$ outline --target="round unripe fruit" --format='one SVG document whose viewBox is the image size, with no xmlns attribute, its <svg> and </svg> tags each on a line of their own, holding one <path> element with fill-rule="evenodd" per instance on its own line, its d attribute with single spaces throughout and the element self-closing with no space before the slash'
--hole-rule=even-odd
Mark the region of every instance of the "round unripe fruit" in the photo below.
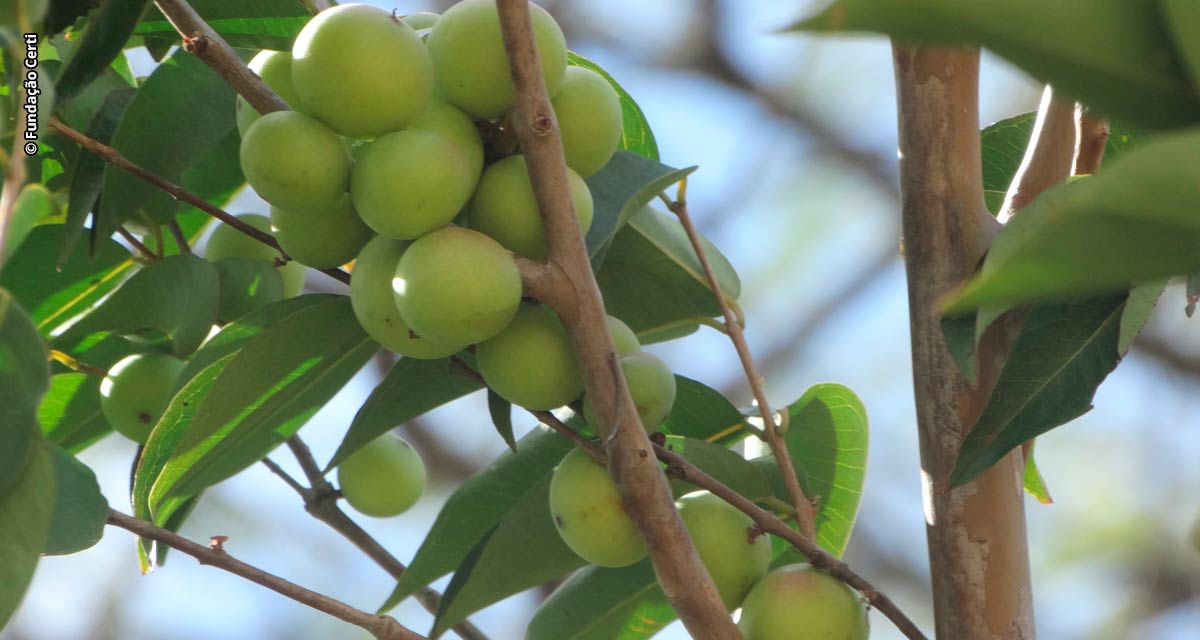
<svg viewBox="0 0 1200 640">
<path fill-rule="evenodd" d="M 609 331 L 612 337 L 617 355 L 621 357 L 633 354 L 639 352 L 641 348 L 640 342 L 635 334 L 628 325 L 614 316 L 608 315 L 606 318 L 608 325 Z"/>
<path fill-rule="evenodd" d="M 432 27 L 436 23 L 439 18 L 439 14 L 428 12 L 417 12 L 403 17 L 404 21 L 415 30 L 427 29 Z"/>
<path fill-rule="evenodd" d="M 241 165 L 247 181 L 263 199 L 275 206 L 290 210 L 319 209 L 331 207 L 348 188 L 352 162 L 347 150 L 337 135 L 327 127 L 314 119 L 294 111 L 265 114 L 251 125 L 242 139 L 240 150 Z"/>
<path fill-rule="evenodd" d="M 510 78 L 495 0 L 464 0 L 451 7 L 435 23 L 429 35 L 428 46 L 438 87 L 447 100 L 472 116 L 481 119 L 496 119 L 515 105 L 515 94 Z M 562 81 L 567 67 L 567 52 L 565 38 L 559 26 L 543 8 L 530 4 L 530 10 L 537 49 L 548 94 L 554 96 Z"/>
<path fill-rule="evenodd" d="M 226 258 L 242 258 L 264 260 L 274 265 L 275 259 L 280 255 L 277 251 L 228 225 L 222 224 L 214 229 L 205 247 L 204 256 L 213 263 Z M 297 262 L 290 262 L 285 265 L 277 268 L 283 283 L 283 297 L 288 298 L 298 295 L 303 288 L 306 266 Z M 272 233 L 270 218 L 256 214 L 242 214 L 235 217 L 261 231 Z"/>
<path fill-rule="evenodd" d="M 510 250 L 532 260 L 543 260 L 546 255 L 545 231 L 523 155 L 513 155 L 491 165 L 484 172 L 469 208 L 469 218 L 471 227 L 495 239 Z M 569 168 L 567 172 L 573 202 L 579 221 L 581 231 L 585 234 L 590 227 L 593 215 L 593 198 L 585 181 Z"/>
<path fill-rule="evenodd" d="M 622 369 L 634 403 L 644 428 L 649 432 L 655 431 L 668 416 L 675 402 L 677 387 L 675 378 L 669 367 L 658 357 L 648 353 L 639 351 L 621 358 Z M 598 424 L 595 409 L 586 396 L 584 402 L 584 416 L 586 421 L 593 425 Z"/>
<path fill-rule="evenodd" d="M 520 304 L 522 289 L 521 277 L 512 255 L 492 239 L 477 232 L 459 227 L 447 227 L 421 237 L 410 245 L 400 260 L 393 281 L 393 294 L 402 318 L 420 336 L 446 343 L 466 345 L 480 343 L 500 333 L 513 318 Z"/>
<path fill-rule="evenodd" d="M 431 62 L 424 44 L 413 28 L 387 11 L 361 4 L 344 4 L 321 12 L 302 29 L 293 46 L 292 74 L 294 86 L 306 110 L 346 137 L 374 137 L 404 128 L 423 112 L 431 94 L 433 83 Z"/>
<path fill-rule="evenodd" d="M 386 434 L 367 444 L 344 460 L 338 467 L 338 486 L 349 505 L 362 514 L 377 517 L 389 517 L 401 514 L 409 509 L 417 502 L 423 491 L 426 481 L 425 465 L 417 451 L 404 439 L 392 434 Z"/>
<path fill-rule="evenodd" d="M 613 156 L 621 139 L 622 125 L 622 113 L 618 95 L 608 81 L 592 70 L 576 66 L 569 66 L 562 84 L 552 103 L 558 122 L 567 165 L 583 177 L 588 177 L 600 170 Z"/>
<path fill-rule="evenodd" d="M 764 534 L 754 535 L 750 533 L 754 526 L 752 519 L 720 498 L 706 491 L 688 494 L 677 501 L 679 512 L 701 559 L 713 580 L 728 611 L 732 611 L 738 607 L 752 587 L 767 574 L 772 558 L 770 537 Z"/>
<path fill-rule="evenodd" d="M 384 136 L 369 144 L 354 167 L 351 191 L 356 210 L 366 224 L 379 234 L 398 239 L 414 239 L 449 223 L 468 202 L 478 180 L 478 173 L 472 173 L 471 160 L 461 147 L 442 135 L 424 130 L 411 129 Z"/>
<path fill-rule="evenodd" d="M 184 362 L 173 356 L 161 352 L 127 356 L 112 367 L 100 385 L 100 399 L 101 411 L 109 423 L 117 432 L 138 443 L 146 442 L 152 429 L 164 412 L 171 398 L 175 383 L 184 366 Z"/>
<path fill-rule="evenodd" d="M 565 329 L 557 315 L 547 307 L 535 304 L 523 304 L 507 327 L 496 336 L 478 345 L 476 354 L 479 371 L 488 387 L 509 402 L 531 410 L 548 410 L 568 404 L 582 394 L 583 386 L 578 370 L 578 365 Z"/>
<path fill-rule="evenodd" d="M 465 345 L 439 343 L 424 337 L 414 337 L 400 315 L 395 302 L 392 282 L 400 259 L 410 242 L 376 236 L 367 243 L 355 261 L 351 276 L 350 295 L 352 306 L 357 319 L 369 336 L 386 348 L 403 356 L 421 359 L 436 359 L 451 355 L 461 350 Z"/>
<path fill-rule="evenodd" d="M 271 262 L 248 258 L 223 258 L 212 263 L 218 275 L 219 288 L 218 311 L 217 317 L 220 322 L 231 322 L 267 304 L 284 299 L 283 284 L 280 270 L 276 269 Z"/>
<path fill-rule="evenodd" d="M 739 627 L 747 640 L 866 640 L 869 636 L 867 613 L 859 596 L 842 582 L 806 564 L 800 563 L 777 568 L 756 584 L 744 600 Z"/>
<path fill-rule="evenodd" d="M 427 110 L 408 128 L 432 132 L 441 135 L 457 145 L 467 160 L 469 173 L 473 176 L 472 191 L 482 171 L 484 160 L 483 140 L 479 130 L 472 119 L 462 111 L 436 95 L 431 98 Z"/>
<path fill-rule="evenodd" d="M 293 110 L 303 112 L 303 108 L 293 86 L 291 75 L 291 54 L 287 52 L 262 50 L 248 64 L 249 68 L 262 78 L 265 84 L 270 88 Z M 244 137 L 250 125 L 261 116 L 240 94 L 236 102 L 236 118 L 239 135 Z"/>
<path fill-rule="evenodd" d="M 581 558 L 593 564 L 606 567 L 623 567 L 636 563 L 646 556 L 647 551 L 635 525 L 626 512 L 617 488 L 606 469 L 597 463 L 582 449 L 576 449 L 567 454 L 553 473 L 549 490 L 550 511 L 562 540 Z"/>
<path fill-rule="evenodd" d="M 297 262 L 317 269 L 336 268 L 352 260 L 372 236 L 371 230 L 365 225 L 354 210 L 350 194 L 343 194 L 329 210 L 287 210 L 272 206 L 270 219 L 277 240 L 283 250 Z"/>
</svg>

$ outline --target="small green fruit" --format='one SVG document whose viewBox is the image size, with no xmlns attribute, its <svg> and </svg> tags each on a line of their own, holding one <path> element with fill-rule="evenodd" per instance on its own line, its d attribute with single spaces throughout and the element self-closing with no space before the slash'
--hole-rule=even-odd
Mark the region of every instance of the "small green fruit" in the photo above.
<svg viewBox="0 0 1200 640">
<path fill-rule="evenodd" d="M 658 357 L 648 353 L 639 351 L 621 358 L 622 369 L 634 403 L 644 428 L 649 432 L 656 430 L 668 416 L 674 404 L 677 390 L 675 377 L 668 366 Z M 595 409 L 586 396 L 584 402 L 584 416 L 586 421 L 593 425 L 598 424 Z"/>
<path fill-rule="evenodd" d="M 218 318 L 219 322 L 231 322 L 265 305 L 284 299 L 281 271 L 266 261 L 248 258 L 223 258 L 212 263 L 218 274 L 219 283 Z"/>
<path fill-rule="evenodd" d="M 243 258 L 263 260 L 273 264 L 279 255 L 277 251 L 228 225 L 220 224 L 214 229 L 204 249 L 204 256 L 213 263 L 226 258 Z M 297 262 L 290 262 L 285 265 L 277 268 L 283 283 L 283 298 L 289 298 L 298 295 L 303 287 L 306 270 L 305 266 Z M 242 214 L 235 217 L 263 232 L 272 233 L 270 218 L 257 214 Z"/>
<path fill-rule="evenodd" d="M 479 178 L 479 173 L 472 173 L 471 160 L 462 147 L 446 137 L 427 130 L 411 129 L 384 136 L 369 144 L 354 167 L 351 191 L 355 207 L 365 223 L 379 234 L 398 239 L 414 239 L 449 223 L 468 202 Z"/>
<path fill-rule="evenodd" d="M 495 239 L 510 250 L 532 260 L 544 260 L 546 255 L 545 231 L 523 155 L 514 155 L 492 164 L 484 172 L 469 208 L 469 218 L 471 227 Z M 591 225 L 594 205 L 591 193 L 585 181 L 569 168 L 568 176 L 573 202 L 580 224 L 581 231 L 585 234 Z"/>
<path fill-rule="evenodd" d="M 516 405 L 532 410 L 548 410 L 568 404 L 582 394 L 583 386 L 578 370 L 578 365 L 565 329 L 557 315 L 547 307 L 535 304 L 523 304 L 509 325 L 499 334 L 477 346 L 476 354 L 479 371 L 488 386 L 503 398 Z"/>
<path fill-rule="evenodd" d="M 636 563 L 647 555 L 644 543 L 635 525 L 626 512 L 617 488 L 605 468 L 598 464 L 582 449 L 574 449 L 562 460 L 552 476 L 549 492 L 550 511 L 562 540 L 579 556 L 590 563 L 605 567 L 623 567 Z"/>
<path fill-rule="evenodd" d="M 686 526 L 699 555 L 715 584 L 727 610 L 732 611 L 738 607 L 752 587 L 767 574 L 772 558 L 770 537 L 764 534 L 752 535 L 754 523 L 751 518 L 720 498 L 706 491 L 700 491 L 683 496 L 677 503 L 680 515 Z"/>
<path fill-rule="evenodd" d="M 463 349 L 465 345 L 439 343 L 423 337 L 415 337 L 401 317 L 395 303 L 392 282 L 400 259 L 410 242 L 377 236 L 366 244 L 355 261 L 351 276 L 350 295 L 352 306 L 358 321 L 371 338 L 386 348 L 403 356 L 421 359 L 436 359 L 451 355 Z"/>
<path fill-rule="evenodd" d="M 572 65 L 567 70 L 562 84 L 552 103 L 558 122 L 567 165 L 581 176 L 586 178 L 597 172 L 610 161 L 618 146 L 622 131 L 622 115 L 619 97 L 609 82 L 592 70 Z"/>
<path fill-rule="evenodd" d="M 522 289 L 521 277 L 512 255 L 492 239 L 480 233 L 459 227 L 446 227 L 419 238 L 411 244 L 400 259 L 393 281 L 393 294 L 402 318 L 420 336 L 449 344 L 477 344 L 500 333 L 514 317 L 520 304 Z"/>
<path fill-rule="evenodd" d="M 425 466 L 419 454 L 406 440 L 393 434 L 386 434 L 367 444 L 344 460 L 338 467 L 338 486 L 349 505 L 362 514 L 377 517 L 389 517 L 399 515 L 415 505 L 422 493 L 426 482 Z"/>
<path fill-rule="evenodd" d="M 308 111 L 342 135 L 349 137 L 375 137 L 404 128 L 424 111 L 432 91 L 433 83 L 431 62 L 424 44 L 413 28 L 387 11 L 362 4 L 343 4 L 321 12 L 301 30 L 293 46 L 292 76 L 296 91 Z"/>
<path fill-rule="evenodd" d="M 431 99 L 426 110 L 409 128 L 427 131 L 441 135 L 457 145 L 467 161 L 468 171 L 473 177 L 472 190 L 482 172 L 484 160 L 483 140 L 479 130 L 472 119 L 465 113 L 435 94 Z"/>
<path fill-rule="evenodd" d="M 293 87 L 291 75 L 291 54 L 287 52 L 262 50 L 249 62 L 248 67 L 258 75 L 292 110 L 305 112 Z M 250 125 L 261 116 L 240 94 L 236 102 L 236 118 L 239 135 L 244 137 Z"/>
<path fill-rule="evenodd" d="M 404 21 L 415 30 L 419 30 L 431 28 L 437 22 L 439 14 L 428 12 L 417 12 L 403 17 Z"/>
<path fill-rule="evenodd" d="M 867 613 L 860 597 L 842 582 L 806 564 L 800 563 L 777 568 L 756 584 L 744 600 L 739 627 L 747 640 L 866 640 L 869 636 Z"/>
<path fill-rule="evenodd" d="M 170 355 L 161 352 L 127 356 L 112 367 L 100 385 L 100 403 L 102 413 L 115 430 L 135 442 L 145 443 L 155 425 L 167 407 L 176 381 L 184 366 L 184 362 Z"/>
<path fill-rule="evenodd" d="M 447 100 L 475 118 L 495 119 L 511 109 L 515 102 L 515 93 L 510 78 L 506 54 L 502 40 L 498 14 L 494 0 L 464 0 L 451 7 L 436 21 L 429 35 L 428 46 L 438 87 Z M 544 9 L 532 4 L 530 9 L 535 39 L 547 91 L 553 97 L 562 81 L 567 67 L 567 52 L 565 38 L 559 26 Z"/>
<path fill-rule="evenodd" d="M 348 189 L 352 162 L 348 152 L 338 135 L 316 120 L 294 111 L 270 113 L 261 117 L 249 127 L 241 142 L 240 162 L 247 181 L 263 199 L 275 206 L 289 210 L 321 210 L 331 208 Z"/>
<path fill-rule="evenodd" d="M 311 210 L 301 210 L 293 211 L 272 207 L 270 220 L 277 240 L 284 251 L 297 262 L 318 269 L 337 268 L 353 259 L 372 236 L 371 230 L 365 225 L 354 210 L 350 194 L 343 194 L 331 209 L 321 211 Z"/>
<path fill-rule="evenodd" d="M 640 342 L 635 334 L 628 325 L 616 317 L 608 315 L 607 318 L 608 327 L 614 343 L 616 352 L 619 357 L 627 356 L 640 351 L 641 347 Z"/>
</svg>

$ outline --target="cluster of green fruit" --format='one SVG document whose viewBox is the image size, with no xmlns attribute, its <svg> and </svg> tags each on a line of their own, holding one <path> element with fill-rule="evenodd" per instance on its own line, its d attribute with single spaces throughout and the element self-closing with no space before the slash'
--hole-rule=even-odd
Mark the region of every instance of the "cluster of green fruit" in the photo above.
<svg viewBox="0 0 1200 640">
<path fill-rule="evenodd" d="M 675 505 L 728 611 L 743 608 L 739 625 L 747 640 L 802 640 L 810 638 L 864 639 L 868 637 L 866 610 L 859 596 L 838 580 L 805 564 L 783 566 L 769 572 L 773 556 L 771 537 L 756 527 L 750 517 L 706 490 L 682 496 Z M 642 560 L 648 554 L 641 537 L 625 508 L 618 489 L 605 468 L 592 459 L 583 449 L 574 449 L 563 459 L 552 476 L 549 494 L 550 511 L 562 540 L 585 561 L 604 567 L 625 567 Z"/>
</svg>

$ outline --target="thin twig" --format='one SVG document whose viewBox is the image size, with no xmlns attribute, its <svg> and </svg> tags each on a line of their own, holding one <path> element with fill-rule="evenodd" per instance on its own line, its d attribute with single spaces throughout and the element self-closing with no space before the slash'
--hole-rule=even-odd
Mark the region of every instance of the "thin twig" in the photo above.
<svg viewBox="0 0 1200 640">
<path fill-rule="evenodd" d="M 281 248 L 273 236 L 250 225 L 177 185 L 158 176 L 124 158 L 120 152 L 73 129 L 56 118 L 50 122 L 54 128 L 86 149 L 113 165 L 149 183 L 177 199 L 195 207 L 246 235 L 280 252 L 281 258 L 286 262 L 292 260 Z M 349 283 L 350 274 L 339 269 L 321 269 L 320 271 L 344 283 Z"/>
<path fill-rule="evenodd" d="M 167 226 L 175 240 L 181 254 L 191 254 L 191 249 L 186 236 L 180 226 L 176 218 L 172 217 Z"/>
<path fill-rule="evenodd" d="M 77 372 L 84 373 L 99 377 L 105 377 L 109 374 L 107 370 L 84 363 L 64 352 L 56 349 L 49 350 L 49 359 L 60 363 Z"/>
<path fill-rule="evenodd" d="M 1076 105 L 1076 121 L 1077 143 L 1072 171 L 1072 175 L 1080 175 L 1093 174 L 1100 168 L 1110 135 L 1110 127 L 1107 120 L 1099 116 L 1092 114 L 1084 105 Z"/>
<path fill-rule="evenodd" d="M 402 626 L 390 616 L 369 614 L 337 600 L 305 588 L 234 558 L 221 547 L 206 547 L 153 524 L 110 509 L 107 520 L 108 524 L 156 541 L 195 558 L 201 563 L 219 568 L 276 592 L 295 601 L 359 627 L 382 640 L 422 640 L 424 637 Z"/>
<path fill-rule="evenodd" d="M 306 443 L 296 435 L 292 435 L 286 441 L 312 488 L 306 488 L 270 460 L 264 459 L 264 463 L 300 495 L 308 513 L 340 534 L 356 546 L 394 579 L 399 580 L 407 567 L 348 516 L 336 503 L 340 493 L 325 477 Z M 424 587 L 415 594 L 416 599 L 431 613 L 436 614 L 439 609 L 442 595 L 429 587 Z M 466 619 L 451 628 L 464 640 L 487 640 L 487 636 Z"/>
<path fill-rule="evenodd" d="M 246 99 L 253 108 L 261 114 L 288 109 L 288 105 L 266 85 L 264 81 L 251 70 L 221 36 L 217 34 L 185 0 L 156 0 L 155 4 L 180 35 L 185 49 L 194 54 L 228 82 L 235 91 Z"/>
<path fill-rule="evenodd" d="M 138 252 L 146 261 L 151 262 L 157 261 L 161 257 L 150 249 L 123 226 L 118 226 L 116 232 Z"/>
<path fill-rule="evenodd" d="M 784 440 L 769 405 L 763 387 L 763 380 L 757 370 L 744 335 L 744 331 L 721 288 L 689 213 L 686 200 L 686 181 L 680 184 L 678 199 L 671 204 L 671 209 L 680 221 L 700 262 L 709 286 L 722 310 L 730 339 L 736 350 L 764 423 L 765 439 L 777 462 L 797 516 L 797 522 L 803 535 L 811 540 L 815 540 L 815 514 L 812 502 L 804 493 L 801 487 Z"/>
<path fill-rule="evenodd" d="M 1007 190 L 1004 203 L 998 215 L 999 222 L 1005 222 L 1045 190 L 1063 182 L 1070 174 L 1076 143 L 1075 109 L 1074 103 L 1055 96 L 1052 87 L 1046 85 L 1033 130 L 1023 159 Z"/>
</svg>

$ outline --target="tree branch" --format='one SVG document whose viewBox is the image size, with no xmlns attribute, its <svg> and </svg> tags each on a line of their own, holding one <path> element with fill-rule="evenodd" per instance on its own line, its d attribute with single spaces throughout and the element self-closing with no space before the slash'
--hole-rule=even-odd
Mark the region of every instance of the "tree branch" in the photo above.
<svg viewBox="0 0 1200 640">
<path fill-rule="evenodd" d="M 608 331 L 605 312 L 571 200 L 560 136 L 541 73 L 527 0 L 497 0 L 500 23 L 516 95 L 514 122 L 546 231 L 549 267 L 560 272 L 573 300 L 547 301 L 562 318 L 578 361 L 585 389 L 596 405 L 600 431 L 608 446 L 609 470 L 634 521 L 644 539 L 662 589 L 694 639 L 740 638 L 740 634 L 733 624 L 676 511 L 670 489 L 652 453 L 652 449 L 632 401 Z"/>
<path fill-rule="evenodd" d="M 336 503 L 340 493 L 325 477 L 307 445 L 296 434 L 287 439 L 286 443 L 296 458 L 311 487 L 305 487 L 267 458 L 262 461 L 301 496 L 306 511 L 316 519 L 340 534 L 356 546 L 394 579 L 399 580 L 406 567 L 343 511 Z M 414 595 L 427 611 L 436 615 L 441 603 L 441 594 L 425 586 Z M 451 628 L 464 640 L 487 640 L 487 636 L 471 623 L 465 620 Z"/>
<path fill-rule="evenodd" d="M 1046 189 L 1061 183 L 1070 175 L 1076 144 L 1075 112 L 1074 103 L 1054 96 L 1052 87 L 1046 85 L 1034 127 L 1023 160 L 1010 185 L 998 217 L 999 222 L 1005 222 Z"/>
<path fill-rule="evenodd" d="M 1078 105 L 1075 112 L 1076 121 L 1077 143 L 1072 171 L 1073 175 L 1093 174 L 1100 168 L 1110 134 L 1110 129 L 1108 121 L 1101 117 L 1094 115 L 1083 105 Z"/>
<path fill-rule="evenodd" d="M 176 242 L 181 253 L 190 255 L 191 251 L 187 238 L 176 219 L 172 217 L 167 226 Z"/>
<path fill-rule="evenodd" d="M 138 239 L 130 232 L 122 226 L 118 226 L 116 229 L 117 234 L 119 235 L 134 248 L 136 252 L 142 256 L 147 262 L 153 262 L 159 259 L 159 256 Z"/>
<path fill-rule="evenodd" d="M 59 132 L 109 163 L 149 183 L 177 199 L 195 207 L 246 235 L 278 251 L 285 262 L 292 260 L 281 248 L 273 236 L 248 224 L 177 185 L 158 176 L 126 159 L 118 150 L 95 140 L 73 129 L 55 117 L 50 124 Z M 339 269 L 322 269 L 318 270 L 344 283 L 349 283 L 350 274 Z"/>
<path fill-rule="evenodd" d="M 423 640 L 424 636 L 414 633 L 389 616 L 369 614 L 328 596 L 312 591 L 236 559 L 231 556 L 218 544 L 208 547 L 193 542 L 175 533 L 147 522 L 110 509 L 107 522 L 111 525 L 124 529 L 140 536 L 154 540 L 195 558 L 202 564 L 217 567 L 322 612 L 364 629 L 380 640 Z"/>
<path fill-rule="evenodd" d="M 681 184 L 678 198 L 670 207 L 680 221 L 700 262 L 708 284 L 723 314 L 727 331 L 741 362 L 764 424 L 765 439 L 777 462 L 795 512 L 801 534 L 811 540 L 815 540 L 816 534 L 814 509 L 811 501 L 804 493 L 800 485 L 786 445 L 767 400 L 763 387 L 763 380 L 757 370 L 750 350 L 745 340 L 743 328 L 730 307 L 708 259 L 700 238 L 689 215 L 685 194 L 686 181 Z"/>
<path fill-rule="evenodd" d="M 185 49 L 194 54 L 217 73 L 260 114 L 289 109 L 288 105 L 263 82 L 241 59 L 216 31 L 211 28 L 186 0 L 155 0 L 155 4 L 180 35 Z"/>
</svg>

